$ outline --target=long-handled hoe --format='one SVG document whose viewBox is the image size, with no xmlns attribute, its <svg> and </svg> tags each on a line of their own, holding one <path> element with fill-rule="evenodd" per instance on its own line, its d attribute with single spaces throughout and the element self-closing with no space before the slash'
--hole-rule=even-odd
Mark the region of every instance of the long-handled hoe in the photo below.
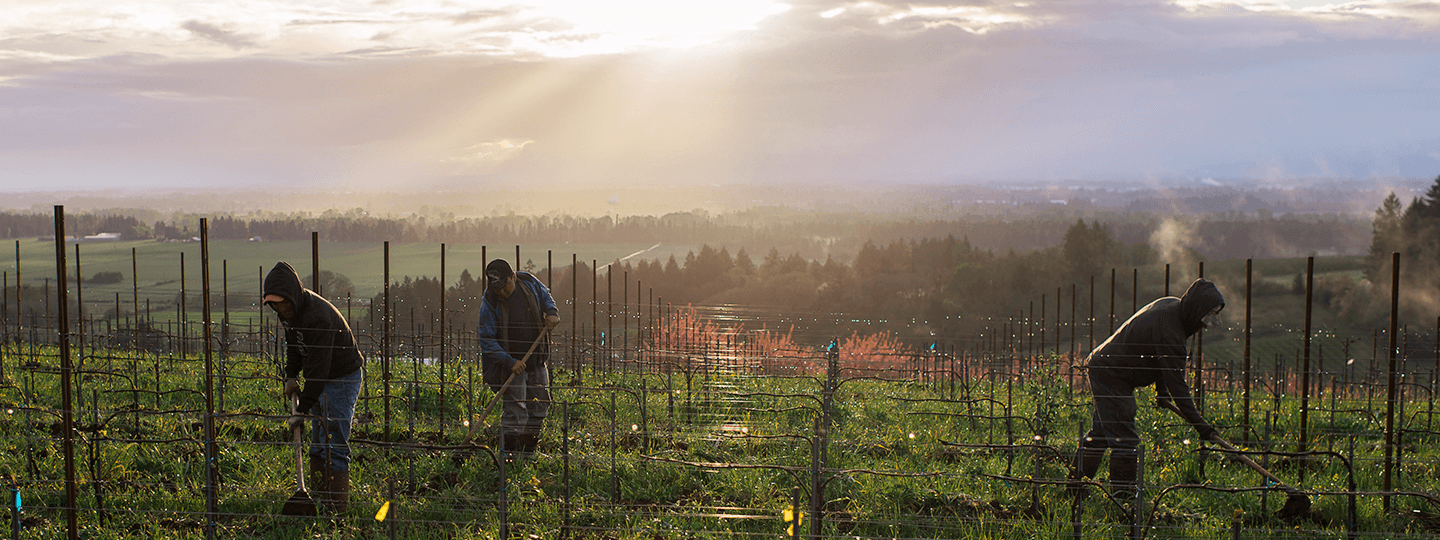
<svg viewBox="0 0 1440 540">
<path fill-rule="evenodd" d="M 509 389 L 515 377 L 515 373 L 512 372 L 478 418 L 470 424 L 466 437 L 461 444 L 465 446 L 473 446 L 472 441 L 475 435 L 477 427 L 483 423 L 498 402 L 502 401 L 504 395 Z M 535 340 L 519 362 L 526 362 L 534 352 L 540 342 L 548 336 L 550 329 L 546 328 Z M 453 455 L 452 459 L 463 460 L 469 457 L 471 452 L 467 450 L 462 450 Z"/>
<path fill-rule="evenodd" d="M 306 488 L 302 462 L 303 447 L 301 439 L 302 427 L 296 426 L 293 431 L 297 490 L 284 504 L 280 513 L 285 516 L 300 516 L 313 517 L 317 515 L 317 508 L 315 503 L 310 497 Z M 291 400 L 291 415 L 295 415 L 298 404 L 298 397 Z"/>
<path fill-rule="evenodd" d="M 1289 519 L 1307 516 L 1311 509 L 1311 502 L 1308 496 L 1299 489 L 1289 485 L 1282 481 L 1272 473 L 1255 462 L 1247 456 L 1243 454 L 1227 441 L 1217 435 L 1211 440 L 1225 450 L 1232 452 L 1231 456 L 1253 470 L 1264 476 L 1287 494 L 1286 502 L 1281 509 L 1277 511 L 1276 516 L 1283 519 Z"/>
<path fill-rule="evenodd" d="M 1287 494 L 1287 500 L 1281 509 L 1276 512 L 1276 516 L 1282 519 L 1291 519 L 1306 516 L 1311 512 L 1311 502 L 1308 496 L 1302 491 L 1286 483 L 1234 447 L 1231 443 L 1217 435 L 1210 440 L 1231 454 L 1230 456 L 1266 478 Z M 1180 414 L 1179 408 L 1169 401 L 1158 401 L 1168 409 Z"/>
</svg>

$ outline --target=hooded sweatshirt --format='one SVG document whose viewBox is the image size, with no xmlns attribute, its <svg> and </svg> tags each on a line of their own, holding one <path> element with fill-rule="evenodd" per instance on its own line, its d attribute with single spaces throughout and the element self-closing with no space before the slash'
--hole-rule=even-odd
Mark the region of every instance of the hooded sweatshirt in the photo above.
<svg viewBox="0 0 1440 540">
<path fill-rule="evenodd" d="M 1091 376 L 1129 385 L 1132 389 L 1156 384 L 1157 401 L 1171 400 L 1177 406 L 1186 420 L 1197 429 L 1209 427 L 1193 401 L 1185 378 L 1186 354 L 1185 341 L 1202 328 L 1201 320 L 1212 310 L 1225 304 L 1223 296 L 1213 283 L 1202 278 L 1192 283 L 1180 298 L 1169 296 L 1157 299 L 1139 310 L 1087 358 Z"/>
<path fill-rule="evenodd" d="M 336 307 L 324 298 L 303 286 L 298 273 L 287 262 L 279 262 L 264 279 L 264 295 L 274 294 L 288 299 L 294 306 L 294 315 L 291 319 L 280 318 L 285 328 L 287 348 L 286 378 L 296 378 L 303 374 L 305 380 L 297 411 L 306 414 L 318 400 L 328 381 L 350 374 L 362 367 L 364 361 L 348 323 Z"/>
</svg>

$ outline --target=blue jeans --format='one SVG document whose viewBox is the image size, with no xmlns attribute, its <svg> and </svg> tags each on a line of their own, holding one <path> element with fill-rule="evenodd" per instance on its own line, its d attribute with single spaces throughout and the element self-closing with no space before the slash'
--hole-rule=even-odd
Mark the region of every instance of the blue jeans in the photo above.
<svg viewBox="0 0 1440 540">
<path fill-rule="evenodd" d="M 503 433 L 540 435 L 551 405 L 550 384 L 548 366 L 542 366 L 536 370 L 524 372 L 515 376 L 510 386 L 503 395 L 501 425 Z"/>
<path fill-rule="evenodd" d="M 320 417 L 312 422 L 311 445 L 308 453 L 311 458 L 327 460 L 330 470 L 348 471 L 351 451 L 348 443 L 349 441 L 354 411 L 363 378 L 363 367 L 350 374 L 328 381 L 316 405 L 311 410 L 311 414 Z"/>
</svg>

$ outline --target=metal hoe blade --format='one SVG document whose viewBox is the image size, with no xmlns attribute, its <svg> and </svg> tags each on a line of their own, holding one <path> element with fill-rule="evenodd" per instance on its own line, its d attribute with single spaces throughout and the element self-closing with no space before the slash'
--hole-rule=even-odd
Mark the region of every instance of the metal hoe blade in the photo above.
<svg viewBox="0 0 1440 540">
<path fill-rule="evenodd" d="M 281 515 L 288 516 L 304 516 L 313 517 L 317 515 L 317 507 L 315 503 L 310 497 L 305 485 L 302 464 L 302 457 L 301 428 L 297 427 L 293 430 L 294 440 L 295 468 L 297 491 L 286 501 L 281 510 Z M 291 401 L 292 416 L 296 411 L 298 398 Z"/>
<path fill-rule="evenodd" d="M 281 510 L 281 515 L 288 516 L 303 516 L 312 517 L 317 515 L 317 507 L 306 491 L 298 491 L 287 500 Z"/>
</svg>

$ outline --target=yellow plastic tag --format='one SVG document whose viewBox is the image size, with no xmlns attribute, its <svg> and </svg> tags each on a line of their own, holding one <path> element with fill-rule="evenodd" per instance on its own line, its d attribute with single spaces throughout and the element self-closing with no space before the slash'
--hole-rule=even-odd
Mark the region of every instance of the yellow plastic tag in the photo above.
<svg viewBox="0 0 1440 540">
<path fill-rule="evenodd" d="M 388 514 L 390 507 L 390 501 L 386 501 L 379 509 L 375 515 L 375 519 L 379 522 L 383 522 L 386 518 Z"/>
<path fill-rule="evenodd" d="M 783 521 L 790 524 L 786 530 L 786 536 L 794 536 L 796 527 L 800 525 L 803 521 L 803 512 L 800 512 L 793 507 L 786 507 L 782 513 Z"/>
</svg>

